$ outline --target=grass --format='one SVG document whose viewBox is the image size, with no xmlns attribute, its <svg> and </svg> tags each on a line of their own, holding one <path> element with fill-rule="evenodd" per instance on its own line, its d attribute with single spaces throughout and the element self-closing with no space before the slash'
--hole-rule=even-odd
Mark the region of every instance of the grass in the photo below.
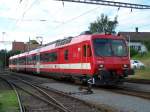
<svg viewBox="0 0 150 112">
<path fill-rule="evenodd" d="M 143 55 L 137 54 L 136 56 L 132 57 L 132 59 L 136 59 L 139 60 L 145 64 L 145 69 L 135 70 L 135 75 L 128 77 L 130 78 L 137 79 L 141 79 L 150 80 L 150 52 L 148 52 L 148 53 Z"/>
<path fill-rule="evenodd" d="M 148 67 L 144 68 L 146 69 L 135 70 L 135 75 L 129 76 L 129 78 L 134 79 L 139 79 L 150 80 L 150 68 Z"/>
<path fill-rule="evenodd" d="M 19 112 L 18 103 L 16 95 L 12 90 L 3 90 L 1 91 L 0 92 L 0 112 Z"/>
</svg>

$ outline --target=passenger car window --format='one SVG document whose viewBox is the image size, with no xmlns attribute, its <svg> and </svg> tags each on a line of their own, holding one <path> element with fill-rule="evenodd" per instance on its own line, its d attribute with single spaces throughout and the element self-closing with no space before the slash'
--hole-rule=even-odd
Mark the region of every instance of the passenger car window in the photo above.
<svg viewBox="0 0 150 112">
<path fill-rule="evenodd" d="M 53 52 L 49 54 L 49 61 L 52 62 L 57 61 L 57 53 L 55 52 Z"/>
<path fill-rule="evenodd" d="M 53 52 L 49 53 L 41 53 L 40 56 L 40 61 L 43 62 L 52 62 L 57 61 L 57 52 Z"/>
<path fill-rule="evenodd" d="M 67 60 L 68 60 L 68 52 L 70 51 L 66 50 L 64 52 L 64 59 Z"/>
</svg>

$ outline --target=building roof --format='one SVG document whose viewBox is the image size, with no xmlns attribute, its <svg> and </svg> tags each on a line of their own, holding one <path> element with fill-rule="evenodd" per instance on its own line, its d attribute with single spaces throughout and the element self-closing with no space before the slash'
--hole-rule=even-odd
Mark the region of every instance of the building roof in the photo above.
<svg viewBox="0 0 150 112">
<path fill-rule="evenodd" d="M 119 32 L 118 34 L 122 35 L 123 36 L 127 39 L 127 42 L 129 40 L 129 36 L 130 36 L 130 40 L 133 41 L 150 41 L 150 32 Z"/>
</svg>

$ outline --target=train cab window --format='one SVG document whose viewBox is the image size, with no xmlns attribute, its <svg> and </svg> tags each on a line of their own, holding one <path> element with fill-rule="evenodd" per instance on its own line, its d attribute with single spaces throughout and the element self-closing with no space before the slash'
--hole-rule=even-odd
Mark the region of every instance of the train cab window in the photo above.
<svg viewBox="0 0 150 112">
<path fill-rule="evenodd" d="M 12 63 L 14 66 L 14 59 L 12 59 Z"/>
<path fill-rule="evenodd" d="M 86 57 L 90 57 L 91 55 L 91 49 L 90 45 L 84 45 L 83 48 L 83 56 Z"/>
<path fill-rule="evenodd" d="M 70 51 L 66 50 L 64 52 L 64 59 L 67 60 L 68 60 L 68 52 Z"/>
<path fill-rule="evenodd" d="M 19 58 L 18 62 L 19 60 L 19 64 L 25 64 L 25 59 L 26 58 L 22 57 L 20 58 Z"/>
<path fill-rule="evenodd" d="M 10 64 L 13 64 L 13 59 L 11 59 L 10 62 Z"/>
<path fill-rule="evenodd" d="M 9 61 L 9 64 L 13 64 L 13 60 L 11 58 Z"/>
<path fill-rule="evenodd" d="M 17 59 L 13 59 L 13 64 L 16 65 L 17 65 Z"/>
</svg>

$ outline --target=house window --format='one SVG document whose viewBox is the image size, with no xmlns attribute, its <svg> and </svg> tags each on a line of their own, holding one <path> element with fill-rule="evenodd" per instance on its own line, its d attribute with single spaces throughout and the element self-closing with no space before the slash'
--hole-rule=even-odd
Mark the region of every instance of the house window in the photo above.
<svg viewBox="0 0 150 112">
<path fill-rule="evenodd" d="M 138 51 L 140 51 L 141 50 L 141 46 L 138 46 Z"/>
</svg>

